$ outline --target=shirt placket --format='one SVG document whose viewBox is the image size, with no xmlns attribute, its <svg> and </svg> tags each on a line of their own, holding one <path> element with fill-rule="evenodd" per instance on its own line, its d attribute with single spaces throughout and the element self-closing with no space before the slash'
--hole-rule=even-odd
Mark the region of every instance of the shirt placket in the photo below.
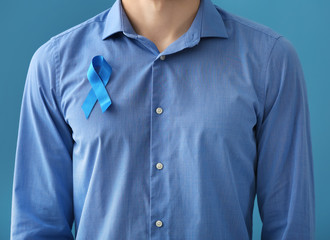
<svg viewBox="0 0 330 240">
<path fill-rule="evenodd" d="M 166 55 L 160 55 L 154 62 L 152 66 L 152 83 L 151 106 L 151 125 L 150 148 L 150 240 L 162 239 L 167 240 L 169 236 L 168 232 L 169 228 L 168 208 L 170 203 L 169 200 L 170 195 L 169 192 L 169 172 L 171 170 L 167 168 L 168 158 L 166 151 L 168 142 L 166 141 L 166 137 L 164 133 L 163 124 L 167 117 L 167 112 L 169 108 L 166 101 L 164 84 L 166 84 L 165 74 L 163 74 L 166 68 Z"/>
<path fill-rule="evenodd" d="M 170 179 L 171 171 L 167 164 L 172 160 L 170 151 L 169 132 L 164 128 L 168 123 L 168 111 L 170 111 L 169 96 L 170 87 L 168 86 L 166 77 L 170 77 L 166 70 L 168 67 L 168 62 L 171 57 L 175 57 L 176 53 L 188 47 L 192 47 L 198 44 L 199 40 L 199 36 L 194 31 L 188 31 L 162 52 L 160 53 L 157 47 L 152 41 L 145 37 L 140 35 L 131 35 L 149 51 L 153 53 L 156 57 L 151 65 L 151 79 L 152 85 L 151 89 L 150 130 L 150 210 L 149 236 L 149 240 L 170 240 L 170 226 L 175 223 L 170 222 L 171 210 L 171 198 L 174 194 Z M 172 166 L 173 164 L 168 164 Z"/>
</svg>

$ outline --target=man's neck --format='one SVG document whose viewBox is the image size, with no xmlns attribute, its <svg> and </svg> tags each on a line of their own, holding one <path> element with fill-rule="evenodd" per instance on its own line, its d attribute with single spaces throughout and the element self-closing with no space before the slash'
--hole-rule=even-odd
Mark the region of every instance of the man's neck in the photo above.
<svg viewBox="0 0 330 240">
<path fill-rule="evenodd" d="M 186 32 L 191 25 L 198 11 L 200 0 L 121 0 L 123 8 L 130 22 L 136 33 L 145 37 L 154 42 L 160 52 L 161 52 L 169 45 Z"/>
</svg>

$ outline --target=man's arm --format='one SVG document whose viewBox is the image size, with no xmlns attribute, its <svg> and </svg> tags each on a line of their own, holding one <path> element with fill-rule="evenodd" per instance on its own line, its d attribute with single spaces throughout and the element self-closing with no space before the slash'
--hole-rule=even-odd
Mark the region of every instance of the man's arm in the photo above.
<svg viewBox="0 0 330 240">
<path fill-rule="evenodd" d="M 275 43 L 269 57 L 262 81 L 265 81 L 264 98 L 264 110 L 262 120 L 258 125 L 257 130 L 258 159 L 257 170 L 257 198 L 260 216 L 263 223 L 261 239 L 273 240 L 310 240 L 314 239 L 315 217 L 314 180 L 309 111 L 306 88 L 303 71 L 297 54 L 291 43 L 285 37 L 279 37 Z"/>
<path fill-rule="evenodd" d="M 15 162 L 12 198 L 11 240 L 26 239 L 73 239 L 71 228 L 73 223 L 72 176 L 72 151 L 73 143 L 70 127 L 66 124 L 61 111 L 57 86 L 53 41 L 49 41 L 44 44 L 34 53 L 29 66 L 22 99 Z"/>
</svg>

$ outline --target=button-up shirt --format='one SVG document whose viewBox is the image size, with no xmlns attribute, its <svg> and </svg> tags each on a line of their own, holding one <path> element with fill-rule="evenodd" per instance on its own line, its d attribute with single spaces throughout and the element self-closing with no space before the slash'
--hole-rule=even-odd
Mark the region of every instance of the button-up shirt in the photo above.
<svg viewBox="0 0 330 240">
<path fill-rule="evenodd" d="M 309 112 L 304 74 L 296 50 L 288 39 L 268 27 L 228 12 L 208 0 L 201 0 L 195 18 L 187 31 L 161 52 L 151 40 L 135 32 L 124 10 L 120 0 L 116 0 L 110 8 L 69 29 L 52 37 L 35 51 L 29 66 L 22 99 L 14 171 L 11 234 L 11 239 L 73 239 L 71 229 L 74 223 L 76 240 L 104 239 L 121 240 L 238 240 L 251 239 L 254 202 L 256 196 L 262 224 L 262 239 L 314 239 L 314 184 Z M 102 100 L 86 74 L 95 56 L 101 56 L 112 70 L 106 86 L 100 76 L 98 86 L 108 94 L 112 102 L 104 111 L 101 107 Z M 87 118 L 82 107 L 91 90 L 96 101 Z M 94 73 L 101 69 L 95 66 Z"/>
</svg>

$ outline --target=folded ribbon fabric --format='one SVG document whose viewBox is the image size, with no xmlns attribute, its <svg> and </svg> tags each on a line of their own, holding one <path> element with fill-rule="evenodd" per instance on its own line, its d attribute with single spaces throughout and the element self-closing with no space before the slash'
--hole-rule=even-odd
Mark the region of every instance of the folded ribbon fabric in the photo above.
<svg viewBox="0 0 330 240">
<path fill-rule="evenodd" d="M 84 112 L 87 120 L 97 100 L 99 101 L 103 113 L 111 104 L 111 100 L 109 96 L 105 87 L 109 80 L 112 70 L 111 66 L 106 62 L 103 56 L 94 56 L 88 70 L 87 75 L 89 81 L 92 87 L 82 106 Z"/>
</svg>

